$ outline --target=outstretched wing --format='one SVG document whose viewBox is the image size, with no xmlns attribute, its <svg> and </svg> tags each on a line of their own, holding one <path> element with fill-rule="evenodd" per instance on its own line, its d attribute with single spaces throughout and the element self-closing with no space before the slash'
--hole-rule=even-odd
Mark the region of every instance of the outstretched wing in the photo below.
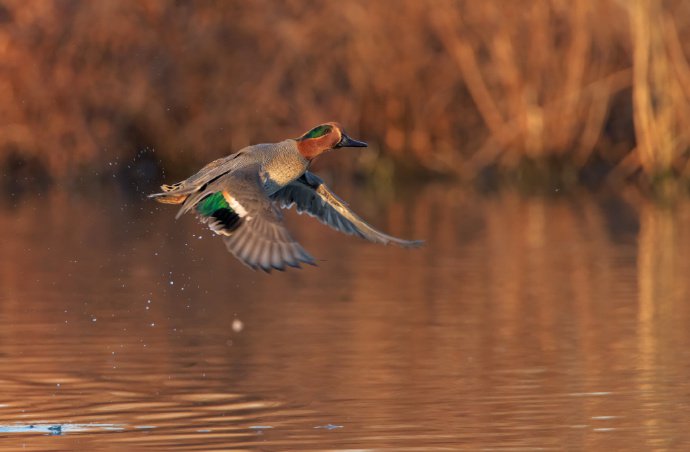
<svg viewBox="0 0 690 452">
<path fill-rule="evenodd" d="M 404 247 L 417 247 L 422 245 L 424 241 L 409 241 L 390 236 L 375 229 L 350 210 L 345 202 L 341 200 L 325 185 L 321 179 L 312 173 L 306 171 L 303 176 L 274 193 L 271 198 L 283 208 L 288 209 L 295 205 L 299 213 L 305 212 L 336 230 L 344 233 L 358 236 L 372 242 L 386 244 L 392 243 Z"/>
<path fill-rule="evenodd" d="M 234 256 L 253 269 L 261 269 L 268 272 L 272 269 L 283 270 L 286 265 L 296 267 L 301 263 L 314 264 L 314 259 L 289 234 L 282 222 L 280 214 L 264 191 L 260 176 L 260 165 L 253 164 L 234 170 L 210 184 L 201 192 L 194 195 L 195 200 L 193 206 L 189 205 L 192 197 L 186 201 L 180 212 L 184 213 L 194 207 L 203 222 L 207 222 L 212 230 L 222 236 L 227 248 Z"/>
</svg>

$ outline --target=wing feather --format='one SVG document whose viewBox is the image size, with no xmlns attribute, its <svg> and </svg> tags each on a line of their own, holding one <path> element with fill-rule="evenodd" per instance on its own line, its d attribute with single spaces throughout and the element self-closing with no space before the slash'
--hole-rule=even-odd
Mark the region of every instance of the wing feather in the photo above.
<svg viewBox="0 0 690 452">
<path fill-rule="evenodd" d="M 283 208 L 288 209 L 294 205 L 299 213 L 305 212 L 337 231 L 363 238 L 372 242 L 386 244 L 392 243 L 404 247 L 417 247 L 422 245 L 423 241 L 412 241 L 400 239 L 386 234 L 373 228 L 356 214 L 324 184 L 322 180 L 310 172 L 306 172 L 303 176 L 274 193 L 271 198 Z"/>
<path fill-rule="evenodd" d="M 179 213 L 180 215 L 192 209 L 198 202 L 215 193 L 223 193 L 238 219 L 231 230 L 221 230 L 223 240 L 228 250 L 243 263 L 254 269 L 260 269 L 268 272 L 273 269 L 284 270 L 286 266 L 299 267 L 301 263 L 315 265 L 314 259 L 292 238 L 284 226 L 280 213 L 264 190 L 260 175 L 260 164 L 249 164 L 236 169 L 222 176 L 188 198 Z M 284 247 L 286 252 L 281 254 L 273 251 L 277 247 Z M 214 223 L 206 219 L 215 231 Z"/>
</svg>

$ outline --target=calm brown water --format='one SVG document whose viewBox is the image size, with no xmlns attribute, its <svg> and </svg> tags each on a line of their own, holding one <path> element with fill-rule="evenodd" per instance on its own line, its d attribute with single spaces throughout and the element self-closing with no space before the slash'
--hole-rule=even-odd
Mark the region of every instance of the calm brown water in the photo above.
<svg viewBox="0 0 690 452">
<path fill-rule="evenodd" d="M 249 271 L 227 254 L 222 245 L 190 217 L 174 222 L 175 209 L 107 194 L 81 198 L 61 194 L 4 201 L 0 214 L 0 450 L 376 450 L 409 451 L 505 449 L 676 450 L 690 447 L 690 201 L 664 207 L 646 201 L 591 197 L 525 198 L 510 192 L 485 197 L 449 187 L 429 187 L 417 196 L 394 194 L 391 202 L 353 190 L 338 189 L 365 218 L 398 236 L 427 239 L 427 247 L 412 251 L 374 245 L 333 232 L 310 218 L 288 215 L 291 230 L 320 261 L 320 267 L 269 275 Z"/>
</svg>

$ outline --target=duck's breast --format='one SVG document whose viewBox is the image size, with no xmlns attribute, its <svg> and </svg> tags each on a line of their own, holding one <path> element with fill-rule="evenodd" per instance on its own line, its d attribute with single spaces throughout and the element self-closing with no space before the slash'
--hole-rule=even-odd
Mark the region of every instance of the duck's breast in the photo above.
<svg viewBox="0 0 690 452">
<path fill-rule="evenodd" d="M 287 140 L 282 142 L 273 144 L 260 145 L 260 150 L 263 170 L 268 178 L 265 182 L 265 188 L 269 195 L 274 193 L 281 188 L 298 178 L 308 169 L 308 161 L 302 157 L 298 150 L 294 140 Z"/>
</svg>

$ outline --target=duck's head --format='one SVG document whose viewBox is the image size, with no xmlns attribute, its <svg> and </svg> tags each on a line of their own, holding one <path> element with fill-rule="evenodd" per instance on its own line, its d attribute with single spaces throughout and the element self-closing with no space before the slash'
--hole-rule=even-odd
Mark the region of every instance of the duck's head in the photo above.
<svg viewBox="0 0 690 452">
<path fill-rule="evenodd" d="M 346 147 L 367 147 L 367 143 L 355 140 L 346 135 L 341 126 L 335 122 L 328 122 L 315 127 L 296 139 L 298 150 L 305 159 L 311 160 L 326 151 L 337 148 Z"/>
</svg>

